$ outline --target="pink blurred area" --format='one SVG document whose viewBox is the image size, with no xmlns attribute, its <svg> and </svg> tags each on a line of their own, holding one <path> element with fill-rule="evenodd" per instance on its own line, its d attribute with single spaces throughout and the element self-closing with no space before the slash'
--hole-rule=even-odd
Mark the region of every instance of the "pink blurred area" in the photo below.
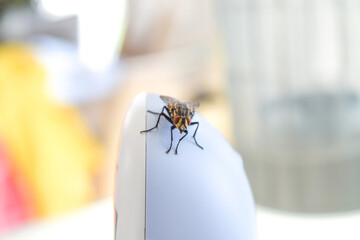
<svg viewBox="0 0 360 240">
<path fill-rule="evenodd" d="M 30 197 L 28 192 L 26 184 L 22 178 L 15 172 L 12 166 L 12 161 L 5 147 L 4 143 L 0 139 L 0 208 L 0 234 L 8 230 L 10 230 L 27 222 L 32 218 L 30 207 L 31 195 Z"/>
</svg>

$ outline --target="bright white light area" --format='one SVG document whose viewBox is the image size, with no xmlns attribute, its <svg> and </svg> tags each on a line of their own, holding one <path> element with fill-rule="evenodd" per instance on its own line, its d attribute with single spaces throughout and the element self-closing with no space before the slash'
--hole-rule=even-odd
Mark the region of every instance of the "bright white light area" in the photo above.
<svg viewBox="0 0 360 240">
<path fill-rule="evenodd" d="M 329 84 L 336 84 L 339 79 L 341 79 L 340 75 L 341 61 L 341 47 L 343 47 L 340 41 L 342 36 L 341 31 L 342 31 L 338 14 L 337 5 L 330 1 L 324 0 L 314 1 L 316 12 L 314 26 L 315 24 L 315 32 L 313 55 L 313 70 L 317 80 L 322 81 L 324 86 L 329 86 Z"/>
<path fill-rule="evenodd" d="M 55 17 L 64 17 L 74 15 L 76 15 L 78 11 L 79 2 L 82 0 L 38 0 L 37 3 L 38 8 L 46 14 Z"/>
<path fill-rule="evenodd" d="M 40 221 L 35 222 L 17 229 L 9 233 L 0 236 L 0 239 L 5 240 L 65 240 L 77 240 L 81 239 L 92 240 L 107 240 L 114 239 L 114 210 L 112 197 L 106 199 L 100 200 L 82 208 L 57 218 L 50 218 Z"/>
<path fill-rule="evenodd" d="M 114 58 L 119 54 L 120 37 L 124 30 L 125 26 L 127 0 L 93 0 L 89 1 L 83 0 L 38 0 L 39 11 L 40 10 L 53 17 L 65 17 L 70 15 L 74 15 L 78 17 L 78 37 L 79 59 L 82 65 L 92 71 L 104 71 L 114 62 Z"/>
<path fill-rule="evenodd" d="M 120 38 L 120 36 L 124 28 L 126 8 L 126 0 L 94 0 L 84 2 L 84 7 L 79 10 L 78 34 L 79 54 L 80 60 L 83 65 L 94 71 L 101 71 L 107 68 L 118 54 Z"/>
<path fill-rule="evenodd" d="M 305 240 L 321 240 L 319 239 L 334 240 L 344 239 L 349 240 L 360 240 L 360 235 L 359 227 L 360 219 L 360 211 L 355 211 L 346 213 L 328 214 L 301 214 L 289 213 L 272 210 L 257 206 L 258 240 Z"/>
</svg>

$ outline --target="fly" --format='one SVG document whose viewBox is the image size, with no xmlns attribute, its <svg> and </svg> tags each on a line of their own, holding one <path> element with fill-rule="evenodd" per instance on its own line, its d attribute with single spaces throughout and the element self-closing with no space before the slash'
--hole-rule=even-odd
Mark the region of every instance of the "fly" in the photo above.
<svg viewBox="0 0 360 240">
<path fill-rule="evenodd" d="M 155 126 L 147 130 L 144 130 L 139 133 L 142 133 L 151 131 L 156 128 L 157 128 L 161 117 L 162 116 L 168 121 L 172 124 L 171 129 L 171 143 L 169 148 L 166 152 L 167 154 L 171 150 L 173 141 L 173 131 L 176 127 L 180 132 L 180 133 L 184 132 L 186 134 L 180 138 L 176 146 L 175 153 L 177 155 L 178 148 L 180 143 L 186 136 L 188 134 L 187 127 L 191 125 L 197 125 L 193 137 L 195 143 L 199 148 L 203 149 L 203 147 L 199 145 L 196 139 L 196 134 L 199 127 L 199 122 L 192 122 L 192 118 L 200 104 L 197 102 L 192 102 L 188 101 L 182 102 L 174 98 L 166 96 L 159 96 L 166 105 L 162 109 L 161 113 L 151 112 L 153 111 L 147 111 L 153 114 L 157 114 L 158 116 L 157 122 Z M 166 116 L 165 111 L 167 114 Z"/>
</svg>

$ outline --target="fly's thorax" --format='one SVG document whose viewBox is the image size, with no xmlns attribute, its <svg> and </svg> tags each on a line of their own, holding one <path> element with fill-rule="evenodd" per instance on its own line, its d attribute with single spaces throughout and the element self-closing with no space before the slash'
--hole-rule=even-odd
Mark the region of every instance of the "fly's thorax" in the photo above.
<svg viewBox="0 0 360 240">
<path fill-rule="evenodd" d="M 179 103 L 174 105 L 175 113 L 176 116 L 181 116 L 179 117 L 185 118 L 190 116 L 190 110 L 187 105 L 186 105 L 182 103 Z"/>
</svg>

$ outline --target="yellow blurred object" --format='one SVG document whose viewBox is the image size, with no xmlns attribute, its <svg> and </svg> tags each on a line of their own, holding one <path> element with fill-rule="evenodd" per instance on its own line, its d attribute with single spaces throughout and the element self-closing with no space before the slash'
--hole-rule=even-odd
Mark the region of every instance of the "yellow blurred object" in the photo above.
<svg viewBox="0 0 360 240">
<path fill-rule="evenodd" d="M 102 148 L 100 144 L 87 128 L 82 116 L 75 108 L 61 105 L 52 101 L 45 92 L 46 70 L 36 60 L 30 49 L 19 44 L 0 45 L 0 136 L 5 142 L 14 161 L 14 167 L 28 182 L 35 206 L 36 214 L 41 217 L 52 216 L 62 212 L 74 209 L 92 200 L 95 196 L 95 191 L 93 180 L 100 163 Z"/>
</svg>

